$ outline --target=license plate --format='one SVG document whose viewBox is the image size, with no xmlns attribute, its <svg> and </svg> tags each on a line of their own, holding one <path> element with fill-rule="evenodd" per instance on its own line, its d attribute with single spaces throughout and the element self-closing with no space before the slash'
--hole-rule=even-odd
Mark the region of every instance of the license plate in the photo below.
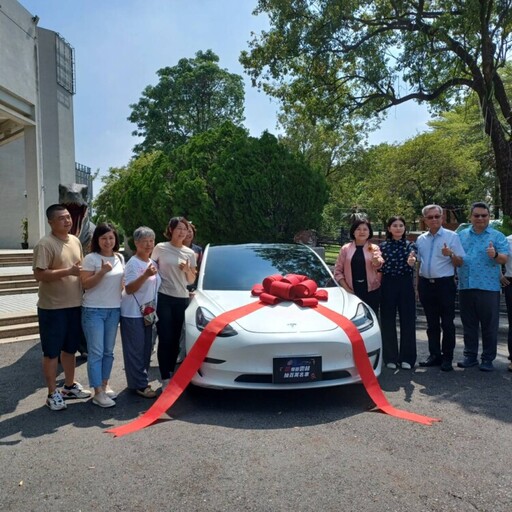
<svg viewBox="0 0 512 512">
<path fill-rule="evenodd" d="M 277 358 L 273 358 L 273 383 L 298 383 L 318 381 L 322 379 L 322 357 L 318 356 L 314 357 L 308 356 L 309 357 Z"/>
</svg>

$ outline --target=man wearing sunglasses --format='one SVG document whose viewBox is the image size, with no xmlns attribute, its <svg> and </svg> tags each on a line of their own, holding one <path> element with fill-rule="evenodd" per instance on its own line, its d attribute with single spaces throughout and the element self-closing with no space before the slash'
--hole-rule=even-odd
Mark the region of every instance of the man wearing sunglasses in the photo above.
<svg viewBox="0 0 512 512">
<path fill-rule="evenodd" d="M 478 202 L 473 204 L 471 208 L 470 227 L 460 232 L 459 236 L 466 255 L 462 265 L 459 270 L 459 296 L 460 312 L 464 334 L 464 359 L 456 364 L 462 368 L 466 368 L 478 365 L 479 333 L 480 326 L 482 334 L 482 346 L 481 361 L 479 367 L 482 371 L 494 371 L 493 361 L 496 357 L 499 319 L 501 266 L 507 262 L 509 252 L 508 243 L 505 237 L 501 232 L 489 227 L 490 215 L 489 208 L 485 202 Z"/>
<path fill-rule="evenodd" d="M 462 265 L 465 254 L 458 235 L 454 232 L 443 227 L 443 208 L 433 203 L 422 208 L 422 214 L 428 231 L 417 238 L 418 259 L 420 263 L 417 284 L 419 298 L 424 310 L 427 322 L 427 332 L 429 351 L 428 359 L 419 363 L 423 367 L 440 366 L 442 371 L 449 371 L 453 370 L 452 362 L 456 339 L 455 327 L 454 323 L 456 290 L 455 275 L 455 267 Z"/>
</svg>

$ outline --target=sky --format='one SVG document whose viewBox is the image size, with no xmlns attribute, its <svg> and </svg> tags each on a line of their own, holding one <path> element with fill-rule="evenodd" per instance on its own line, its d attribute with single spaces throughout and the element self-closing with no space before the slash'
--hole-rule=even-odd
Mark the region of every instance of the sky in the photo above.
<svg viewBox="0 0 512 512">
<path fill-rule="evenodd" d="M 278 103 L 253 87 L 238 60 L 240 52 L 246 48 L 252 32 L 258 33 L 268 27 L 266 17 L 251 15 L 257 0 L 18 0 L 31 13 L 40 17 L 39 26 L 57 32 L 74 47 L 76 64 L 76 93 L 74 97 L 75 155 L 76 161 L 103 175 L 112 167 L 119 167 L 128 164 L 137 140 L 131 133 L 136 127 L 126 119 L 131 111 L 129 105 L 138 102 L 144 87 L 158 83 L 156 72 L 160 68 L 176 65 L 180 58 L 193 58 L 197 51 L 211 49 L 220 57 L 219 66 L 244 77 L 245 85 L 245 125 L 253 136 L 260 136 L 264 130 L 277 134 L 276 119 Z M 425 130 L 430 117 L 426 108 L 412 103 L 407 103 L 389 111 L 388 118 L 381 126 L 380 130 L 370 135 L 370 143 L 400 142 Z M 94 184 L 95 193 L 100 189 L 101 184 L 98 178 Z"/>
</svg>

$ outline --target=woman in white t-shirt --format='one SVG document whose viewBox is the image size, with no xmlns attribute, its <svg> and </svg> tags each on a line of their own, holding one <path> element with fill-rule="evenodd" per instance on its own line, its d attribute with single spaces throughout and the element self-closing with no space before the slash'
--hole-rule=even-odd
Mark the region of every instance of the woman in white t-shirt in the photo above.
<svg viewBox="0 0 512 512">
<path fill-rule="evenodd" d="M 196 260 L 194 251 L 183 244 L 188 232 L 189 222 L 183 217 L 172 217 L 169 222 L 165 234 L 169 241 L 157 244 L 151 256 L 158 266 L 158 270 L 162 280 L 158 295 L 157 312 L 158 316 L 157 329 L 159 341 L 157 352 L 159 366 L 162 382 L 162 390 L 166 387 L 174 370 L 179 350 L 179 346 L 185 311 L 189 303 L 189 291 L 186 286 L 195 282 L 196 274 Z"/>
<path fill-rule="evenodd" d="M 148 375 L 152 350 L 153 332 L 153 325 L 145 322 L 140 307 L 156 301 L 161 281 L 156 265 L 150 257 L 155 245 L 155 234 L 152 229 L 143 226 L 136 229 L 133 234 L 133 238 L 136 248 L 136 253 L 127 263 L 125 269 L 125 287 L 122 298 L 121 307 L 121 334 L 125 371 L 128 387 L 139 395 L 148 398 L 155 398 L 156 394 L 149 384 Z"/>
<path fill-rule="evenodd" d="M 84 291 L 82 303 L 82 325 L 88 348 L 88 373 L 90 385 L 95 391 L 93 403 L 101 407 L 114 407 L 117 394 L 108 386 L 114 358 L 114 349 L 120 315 L 121 294 L 123 285 L 124 267 L 124 258 L 118 253 L 119 247 L 119 237 L 114 227 L 106 222 L 98 225 L 94 231 L 91 243 L 91 252 L 84 258 L 80 277 Z"/>
</svg>

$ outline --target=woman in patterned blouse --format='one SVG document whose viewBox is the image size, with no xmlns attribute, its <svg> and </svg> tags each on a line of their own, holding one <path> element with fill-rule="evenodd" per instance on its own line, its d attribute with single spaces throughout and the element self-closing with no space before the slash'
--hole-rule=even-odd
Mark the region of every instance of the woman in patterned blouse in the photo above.
<svg viewBox="0 0 512 512">
<path fill-rule="evenodd" d="M 406 226 L 404 218 L 400 216 L 394 216 L 389 219 L 387 223 L 386 241 L 382 242 L 380 246 L 384 262 L 381 271 L 383 275 L 381 287 L 381 326 L 384 362 L 388 368 L 395 369 L 400 365 L 402 369 L 410 369 L 414 367 L 416 360 L 416 339 L 415 320 L 416 312 L 415 295 L 413 283 L 413 274 L 416 261 L 416 245 L 406 240 Z M 400 317 L 400 348 L 398 342 L 396 324 L 396 319 L 397 309 Z"/>
</svg>

